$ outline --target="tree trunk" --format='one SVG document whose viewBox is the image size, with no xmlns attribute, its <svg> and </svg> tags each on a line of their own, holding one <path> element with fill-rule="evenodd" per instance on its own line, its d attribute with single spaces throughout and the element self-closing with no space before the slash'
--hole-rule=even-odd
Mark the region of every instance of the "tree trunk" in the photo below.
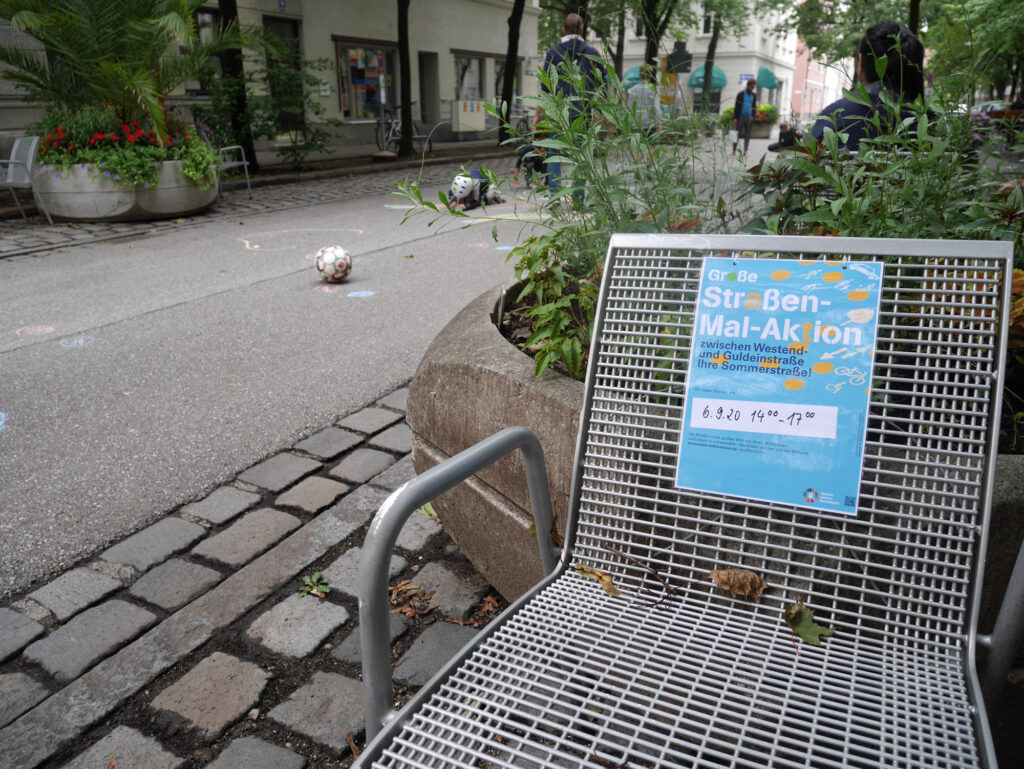
<svg viewBox="0 0 1024 769">
<path fill-rule="evenodd" d="M 411 0 L 398 0 L 398 39 L 400 98 L 401 102 L 400 109 L 401 132 L 398 155 L 402 157 L 410 157 L 414 154 L 413 147 L 413 137 L 414 129 L 411 102 L 411 76 L 408 17 Z"/>
<path fill-rule="evenodd" d="M 721 30 L 721 25 L 720 17 L 717 13 L 714 18 L 711 37 L 708 45 L 707 56 L 704 66 L 704 82 L 702 90 L 702 101 L 701 108 L 703 112 L 710 113 L 710 97 L 713 90 L 713 79 L 714 59 Z"/>
<path fill-rule="evenodd" d="M 258 171 L 258 163 L 248 116 L 247 95 L 242 50 L 235 48 L 224 50 L 221 57 L 224 76 L 237 82 L 238 86 L 231 109 L 231 121 L 237 141 L 243 148 L 251 173 Z M 220 0 L 219 5 L 220 20 L 225 23 L 238 22 L 237 0 Z"/>
<path fill-rule="evenodd" d="M 624 42 L 626 21 L 626 9 L 624 3 L 620 8 L 618 14 L 618 24 L 617 37 L 613 64 L 618 77 L 621 81 L 623 74 Z"/>
<path fill-rule="evenodd" d="M 665 32 L 678 0 L 670 0 L 664 8 L 661 15 L 658 14 L 658 0 L 644 0 L 643 11 L 646 24 L 647 40 L 645 50 L 645 63 L 657 65 L 660 42 Z"/>
<path fill-rule="evenodd" d="M 910 0 L 909 4 L 908 19 L 907 25 L 911 31 L 916 37 L 919 33 L 920 19 L 920 0 Z"/>
<path fill-rule="evenodd" d="M 502 86 L 501 102 L 504 119 L 499 122 L 498 141 L 500 147 L 508 137 L 509 127 L 513 105 L 516 70 L 521 21 L 524 13 L 525 0 L 515 0 L 508 21 L 508 42 Z"/>
</svg>

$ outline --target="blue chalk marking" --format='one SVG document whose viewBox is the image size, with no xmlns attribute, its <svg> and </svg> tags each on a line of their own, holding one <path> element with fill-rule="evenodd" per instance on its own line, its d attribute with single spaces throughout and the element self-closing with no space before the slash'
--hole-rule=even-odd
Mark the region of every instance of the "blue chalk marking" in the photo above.
<svg viewBox="0 0 1024 769">
<path fill-rule="evenodd" d="M 372 291 L 367 291 L 353 291 L 346 295 L 350 298 L 364 298 L 372 296 L 376 293 Z"/>
<path fill-rule="evenodd" d="M 81 336 L 83 337 L 78 337 L 63 339 L 59 341 L 59 344 L 66 349 L 84 347 L 89 345 L 95 341 L 95 338 L 91 336 Z"/>
<path fill-rule="evenodd" d="M 7 417 L 4 412 L 0 412 L 0 431 L 4 430 L 6 426 Z"/>
<path fill-rule="evenodd" d="M 513 249 L 513 247 L 511 246 L 497 246 L 494 250 L 501 251 L 509 251 Z"/>
</svg>

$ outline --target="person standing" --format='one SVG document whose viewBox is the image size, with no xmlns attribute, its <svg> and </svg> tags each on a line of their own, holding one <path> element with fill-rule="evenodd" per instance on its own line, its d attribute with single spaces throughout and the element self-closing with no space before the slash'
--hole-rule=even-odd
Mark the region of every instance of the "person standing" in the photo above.
<svg viewBox="0 0 1024 769">
<path fill-rule="evenodd" d="M 660 124 L 660 101 L 656 90 L 653 84 L 656 83 L 657 71 L 651 64 L 646 64 L 641 67 L 641 81 L 628 90 L 627 101 L 627 106 L 636 116 L 642 131 L 652 140 Z"/>
<path fill-rule="evenodd" d="M 733 144 L 732 156 L 736 156 L 738 143 L 742 137 L 744 144 L 744 155 L 748 152 L 752 125 L 757 109 L 757 101 L 756 92 L 757 82 L 752 78 L 747 81 L 745 89 L 737 94 L 734 107 L 733 122 L 737 130 L 736 140 Z"/>
<path fill-rule="evenodd" d="M 587 43 L 582 36 L 584 23 L 580 14 L 570 13 L 564 19 L 562 36 L 560 43 L 547 51 L 542 69 L 549 74 L 550 83 L 555 85 L 559 94 L 568 102 L 570 122 L 575 122 L 580 116 L 590 119 L 590 102 L 593 92 L 607 80 L 607 71 L 598 51 Z M 553 189 L 559 186 L 562 173 L 561 162 L 548 160 L 548 184 Z M 541 110 L 539 104 L 534 117 L 534 127 L 540 122 Z M 550 93 L 549 84 L 541 78 L 541 92 Z M 569 64 L 577 67 L 580 77 L 574 76 Z"/>
</svg>

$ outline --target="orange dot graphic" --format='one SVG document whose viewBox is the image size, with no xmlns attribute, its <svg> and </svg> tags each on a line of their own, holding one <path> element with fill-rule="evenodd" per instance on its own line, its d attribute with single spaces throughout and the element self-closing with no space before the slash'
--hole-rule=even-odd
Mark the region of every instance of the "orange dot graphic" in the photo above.
<svg viewBox="0 0 1024 769">
<path fill-rule="evenodd" d="M 826 374 L 832 372 L 834 368 L 833 364 L 825 362 L 820 362 L 812 365 L 812 372 L 820 374 Z"/>
<path fill-rule="evenodd" d="M 804 381 L 800 379 L 794 378 L 792 379 L 786 380 L 783 384 L 784 387 L 789 390 L 798 390 L 804 387 Z"/>
<path fill-rule="evenodd" d="M 844 275 L 840 272 L 830 272 L 824 274 L 822 278 L 825 282 L 837 282 L 843 279 Z"/>
<path fill-rule="evenodd" d="M 791 274 L 788 270 L 776 270 L 770 274 L 770 278 L 777 281 L 781 281 L 785 280 L 789 278 Z"/>
<path fill-rule="evenodd" d="M 862 290 L 854 290 L 848 293 L 847 298 L 851 301 L 863 301 L 869 297 L 869 291 L 860 289 Z"/>
</svg>

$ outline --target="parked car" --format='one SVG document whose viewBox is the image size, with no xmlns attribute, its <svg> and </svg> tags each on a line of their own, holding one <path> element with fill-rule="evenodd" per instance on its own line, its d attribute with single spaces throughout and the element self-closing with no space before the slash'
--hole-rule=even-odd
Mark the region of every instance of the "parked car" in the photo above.
<svg viewBox="0 0 1024 769">
<path fill-rule="evenodd" d="M 993 110 L 1000 110 L 1005 109 L 1009 106 L 1007 102 L 1000 100 L 982 102 L 977 104 L 971 109 L 970 114 L 972 118 L 987 117 L 989 112 Z"/>
</svg>

